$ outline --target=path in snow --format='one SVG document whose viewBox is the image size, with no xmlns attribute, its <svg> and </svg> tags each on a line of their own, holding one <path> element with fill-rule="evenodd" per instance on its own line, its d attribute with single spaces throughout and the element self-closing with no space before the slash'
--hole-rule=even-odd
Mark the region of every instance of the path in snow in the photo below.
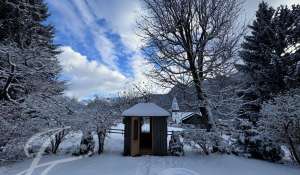
<svg viewBox="0 0 300 175">
<path fill-rule="evenodd" d="M 168 156 L 164 157 L 147 156 L 135 157 L 122 157 L 123 143 L 123 136 L 115 134 L 111 134 L 105 145 L 105 153 L 99 156 L 97 155 L 79 160 L 57 165 L 50 171 L 48 175 L 300 175 L 300 168 L 291 166 L 276 164 L 258 160 L 248 159 L 227 155 L 217 155 L 205 156 L 194 153 L 188 153 L 183 157 L 172 157 Z M 28 160 L 6 167 L 0 167 L 0 175 L 14 175 L 23 170 L 27 169 L 32 161 Z M 43 162 L 46 162 L 69 157 L 70 156 L 50 156 L 44 158 Z M 33 175 L 39 175 L 43 171 L 43 167 L 33 172 Z"/>
</svg>

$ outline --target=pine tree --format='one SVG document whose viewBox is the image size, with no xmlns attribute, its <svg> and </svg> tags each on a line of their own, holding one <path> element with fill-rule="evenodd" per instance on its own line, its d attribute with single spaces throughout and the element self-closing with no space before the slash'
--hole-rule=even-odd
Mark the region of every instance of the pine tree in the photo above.
<svg viewBox="0 0 300 175">
<path fill-rule="evenodd" d="M 298 67 L 300 59 L 299 28 L 300 20 L 299 5 L 294 6 L 290 9 L 286 6 L 281 6 L 275 10 L 262 1 L 256 14 L 256 19 L 250 27 L 251 34 L 245 37 L 240 54 L 243 64 L 236 67 L 245 74 L 246 86 L 240 91 L 239 96 L 241 96 L 244 102 L 240 110 L 240 117 L 248 119 L 251 123 L 246 120 L 247 125 L 243 126 L 243 122 L 238 126 L 241 130 L 242 135 L 241 140 L 243 151 L 251 155 L 251 157 L 276 161 L 282 158 L 280 145 L 273 140 L 261 134 L 261 129 L 257 125 L 261 115 L 261 107 L 263 103 L 273 98 L 277 94 L 283 92 L 300 85 Z"/>
<path fill-rule="evenodd" d="M 27 1 L 23 0 L 20 1 L 6 0 L 0 2 L 0 72 L 0 100 L 5 100 L 17 102 L 22 100 L 27 95 L 31 93 L 41 93 L 45 94 L 49 93 L 53 95 L 60 93 L 63 89 L 62 84 L 57 80 L 60 71 L 60 67 L 56 55 L 60 52 L 57 52 L 57 46 L 53 43 L 54 31 L 53 26 L 43 24 L 48 16 L 47 8 L 42 0 Z"/>
<path fill-rule="evenodd" d="M 245 73 L 249 80 L 244 90 L 240 94 L 245 101 L 245 103 L 242 108 L 241 115 L 244 118 L 248 118 L 253 121 L 257 121 L 257 115 L 260 108 L 259 104 L 261 103 L 259 97 L 265 93 L 265 88 L 267 81 L 264 81 L 269 73 L 267 67 L 270 67 L 270 62 L 271 54 L 269 50 L 272 44 L 274 37 L 274 33 L 272 29 L 272 18 L 274 14 L 275 10 L 273 8 L 269 7 L 267 3 L 263 2 L 259 5 L 259 9 L 256 13 L 256 20 L 249 27 L 251 30 L 251 35 L 246 36 L 242 47 L 243 51 L 239 52 L 244 64 L 242 65 L 238 65 L 238 69 Z"/>
<path fill-rule="evenodd" d="M 276 11 L 266 3 L 262 1 L 256 14 L 256 18 L 252 25 L 250 26 L 251 34 L 245 37 L 245 41 L 242 44 L 242 50 L 239 54 L 244 64 L 238 65 L 238 69 L 245 73 L 248 81 L 244 89 L 240 94 L 244 98 L 245 103 L 241 111 L 241 116 L 248 118 L 253 121 L 257 121 L 260 108 L 262 102 L 268 100 L 273 95 L 299 85 L 299 77 L 297 73 L 297 62 L 300 60 L 299 55 L 299 30 L 299 6 L 293 6 L 291 10 L 286 6 L 280 6 Z"/>
<path fill-rule="evenodd" d="M 1 0 L 0 3 L 0 125 L 3 126 L 0 130 L 1 137 L 0 142 L 0 147 L 5 149 L 0 149 L 0 160 L 15 160 L 24 157 L 23 145 L 27 140 L 31 136 L 42 129 L 46 128 L 51 120 L 44 119 L 41 114 L 47 113 L 47 110 L 40 113 L 36 110 L 28 108 L 28 103 L 32 103 L 32 98 L 36 100 L 45 101 L 45 99 L 61 93 L 63 89 L 63 83 L 57 80 L 61 69 L 57 57 L 57 46 L 53 43 L 54 31 L 52 26 L 44 24 L 49 15 L 46 6 L 42 0 Z M 54 106 L 52 103 L 47 105 Z"/>
</svg>

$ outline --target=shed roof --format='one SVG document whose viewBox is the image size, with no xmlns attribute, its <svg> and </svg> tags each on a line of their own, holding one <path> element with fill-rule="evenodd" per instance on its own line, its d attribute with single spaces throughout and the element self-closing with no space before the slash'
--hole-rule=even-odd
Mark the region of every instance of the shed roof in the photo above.
<svg viewBox="0 0 300 175">
<path fill-rule="evenodd" d="M 153 103 L 139 103 L 126 110 L 122 113 L 122 116 L 127 117 L 166 117 L 170 116 L 170 113 L 164 109 Z"/>
</svg>

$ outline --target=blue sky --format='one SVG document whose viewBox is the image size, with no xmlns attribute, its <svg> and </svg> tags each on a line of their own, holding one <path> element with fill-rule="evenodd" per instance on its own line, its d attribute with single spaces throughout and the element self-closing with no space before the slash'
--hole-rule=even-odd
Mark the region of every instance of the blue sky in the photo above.
<svg viewBox="0 0 300 175">
<path fill-rule="evenodd" d="M 136 26 L 136 20 L 143 11 L 139 0 L 46 0 L 51 14 L 47 22 L 51 23 L 56 29 L 55 43 L 61 45 L 62 54 L 59 57 L 63 69 L 62 78 L 68 80 L 69 84 L 66 95 L 80 99 L 85 99 L 93 97 L 94 95 L 107 96 L 113 95 L 127 87 L 130 82 L 138 83 L 148 81 L 143 73 L 152 67 L 146 64 L 140 52 L 141 41 L 137 35 Z M 254 18 L 255 11 L 260 0 L 246 0 L 241 19 L 248 21 Z M 297 3 L 297 0 L 267 0 L 271 5 L 276 6 L 280 4 L 288 4 Z"/>
</svg>

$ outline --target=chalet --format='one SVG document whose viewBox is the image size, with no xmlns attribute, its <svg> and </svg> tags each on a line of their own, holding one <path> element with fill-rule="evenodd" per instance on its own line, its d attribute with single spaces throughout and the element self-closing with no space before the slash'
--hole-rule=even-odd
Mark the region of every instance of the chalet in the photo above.
<svg viewBox="0 0 300 175">
<path fill-rule="evenodd" d="M 207 128 L 208 124 L 208 123 L 205 118 L 204 119 L 199 111 L 199 113 L 193 112 L 180 112 L 179 105 L 178 105 L 176 97 L 174 97 L 172 103 L 172 107 L 171 112 L 172 110 L 172 117 L 171 115 L 172 121 L 173 123 L 180 124 L 194 125 L 194 126 L 202 128 Z"/>
<path fill-rule="evenodd" d="M 123 123 L 125 124 L 124 143 L 124 155 L 136 156 L 145 154 L 158 155 L 167 155 L 167 119 L 170 115 L 170 113 L 162 108 L 153 103 L 139 103 L 130 108 L 126 110 L 122 114 L 123 118 Z"/>
</svg>

